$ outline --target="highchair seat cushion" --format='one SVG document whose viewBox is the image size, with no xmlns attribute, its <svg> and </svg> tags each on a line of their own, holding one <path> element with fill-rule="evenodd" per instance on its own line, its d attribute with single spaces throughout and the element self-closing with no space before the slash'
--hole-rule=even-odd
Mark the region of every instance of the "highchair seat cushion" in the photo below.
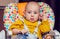
<svg viewBox="0 0 60 39">
<path fill-rule="evenodd" d="M 8 30 L 10 26 L 13 22 L 15 22 L 16 19 L 20 17 L 18 16 L 21 15 L 23 16 L 24 14 L 23 15 L 25 8 L 25 7 L 27 3 L 28 2 L 23 2 L 21 3 L 11 3 L 7 5 L 4 11 L 3 22 L 4 20 L 4 25 L 6 28 L 6 30 Z M 45 13 L 49 21 L 51 29 L 53 29 L 55 20 L 54 16 L 55 18 L 54 13 L 51 7 L 47 4 L 43 2 L 38 2 L 40 6 L 40 13 Z M 18 13 L 19 15 L 17 15 Z"/>
</svg>

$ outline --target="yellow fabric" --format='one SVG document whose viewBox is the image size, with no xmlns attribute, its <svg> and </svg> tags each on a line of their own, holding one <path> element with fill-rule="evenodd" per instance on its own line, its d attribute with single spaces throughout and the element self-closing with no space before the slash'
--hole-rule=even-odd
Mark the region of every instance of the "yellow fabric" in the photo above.
<svg viewBox="0 0 60 39">
<path fill-rule="evenodd" d="M 41 34 L 45 33 L 50 31 L 50 26 L 48 21 L 47 20 L 45 21 L 41 21 L 43 22 L 39 25 L 38 30 L 38 37 L 42 39 L 41 36 Z"/>
<path fill-rule="evenodd" d="M 15 28 L 20 30 L 24 28 L 23 23 L 21 20 L 19 20 L 15 21 L 10 27 L 9 30 L 11 30 Z"/>
<path fill-rule="evenodd" d="M 42 37 L 42 35 L 40 34 L 45 33 L 50 31 L 50 26 L 47 20 L 46 21 L 42 21 L 42 22 L 39 26 L 37 34 L 40 39 L 42 39 L 41 35 Z M 32 32 L 33 34 L 35 27 L 36 29 L 36 27 L 38 23 L 37 21 L 33 23 L 25 19 L 24 18 L 24 22 L 27 26 L 31 34 Z M 9 29 L 11 30 L 15 28 L 19 29 L 20 30 L 24 28 L 23 22 L 20 20 L 18 20 L 12 24 Z M 16 26 L 16 24 L 17 24 L 17 25 Z"/>
<path fill-rule="evenodd" d="M 43 21 L 40 25 L 39 30 L 40 28 L 40 31 L 44 33 L 50 30 L 50 26 L 48 22 L 49 21 Z M 42 27 L 42 28 L 41 29 L 41 27 Z"/>
<path fill-rule="evenodd" d="M 25 7 L 26 6 L 27 2 L 22 2 L 24 3 L 18 3 L 17 5 L 18 9 L 18 13 L 21 15 L 24 15 Z"/>
<path fill-rule="evenodd" d="M 28 28 L 31 33 L 33 33 L 35 29 L 37 24 L 39 23 L 37 22 L 31 23 L 33 22 L 28 21 L 25 19 L 24 21 Z"/>
</svg>

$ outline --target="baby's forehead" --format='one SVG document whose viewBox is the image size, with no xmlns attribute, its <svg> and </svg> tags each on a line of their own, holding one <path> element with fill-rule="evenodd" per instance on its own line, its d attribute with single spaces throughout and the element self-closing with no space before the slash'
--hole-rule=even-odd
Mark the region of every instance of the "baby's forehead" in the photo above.
<svg viewBox="0 0 60 39">
<path fill-rule="evenodd" d="M 36 2 L 29 2 L 26 6 L 25 11 L 31 10 L 34 11 L 39 11 L 40 9 L 39 8 L 39 4 Z"/>
<path fill-rule="evenodd" d="M 36 2 L 28 2 L 28 4 L 39 4 Z"/>
<path fill-rule="evenodd" d="M 27 6 L 26 4 L 26 8 L 29 7 L 33 7 L 31 6 L 37 7 L 35 6 L 39 7 L 39 4 L 36 2 L 28 2 Z"/>
</svg>

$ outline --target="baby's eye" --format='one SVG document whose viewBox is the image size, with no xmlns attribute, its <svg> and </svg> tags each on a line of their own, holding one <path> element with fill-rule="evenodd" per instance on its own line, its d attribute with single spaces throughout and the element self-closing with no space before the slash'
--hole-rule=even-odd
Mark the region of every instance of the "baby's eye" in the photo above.
<svg viewBox="0 0 60 39">
<path fill-rule="evenodd" d="M 30 14 L 32 12 L 27 12 Z"/>
<path fill-rule="evenodd" d="M 37 12 L 34 12 L 34 14 L 37 14 Z"/>
</svg>

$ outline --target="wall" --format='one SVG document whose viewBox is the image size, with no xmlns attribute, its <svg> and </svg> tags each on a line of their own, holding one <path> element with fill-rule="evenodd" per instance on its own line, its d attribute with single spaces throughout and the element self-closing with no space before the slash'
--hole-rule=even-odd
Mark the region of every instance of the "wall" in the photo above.
<svg viewBox="0 0 60 39">
<path fill-rule="evenodd" d="M 17 3 L 19 1 L 17 0 L 0 0 L 0 6 L 4 6 L 10 3 Z"/>
</svg>

